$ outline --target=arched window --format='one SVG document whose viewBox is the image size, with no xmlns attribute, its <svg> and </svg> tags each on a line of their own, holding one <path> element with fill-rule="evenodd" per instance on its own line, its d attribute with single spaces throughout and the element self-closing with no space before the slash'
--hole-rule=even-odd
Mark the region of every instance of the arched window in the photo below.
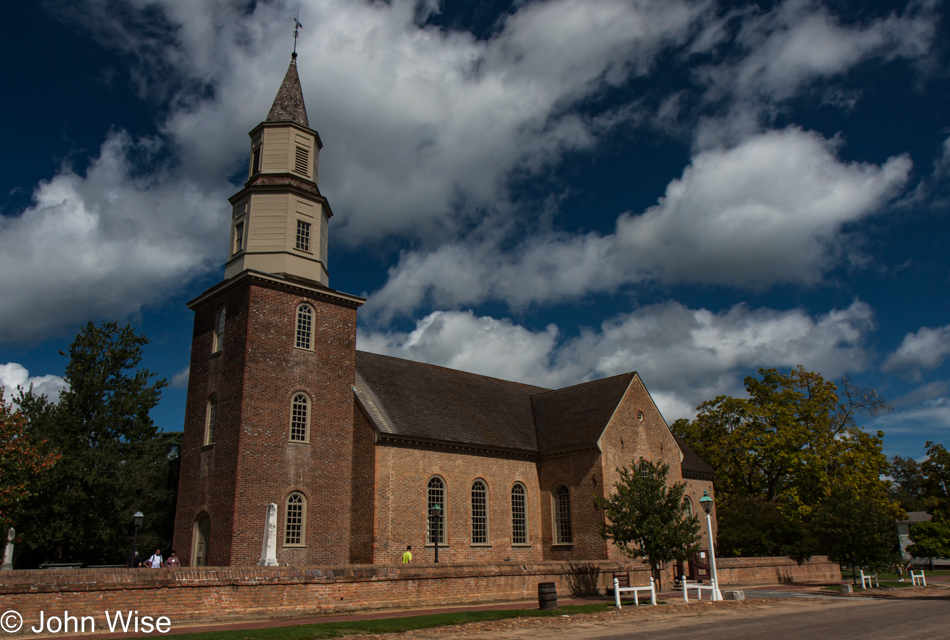
<svg viewBox="0 0 950 640">
<path fill-rule="evenodd" d="M 573 544 L 572 535 L 570 493 L 568 487 L 561 485 L 554 491 L 554 532 L 555 544 Z"/>
<path fill-rule="evenodd" d="M 213 342 L 213 352 L 216 353 L 223 350 L 224 342 L 224 336 L 226 316 L 226 310 L 223 306 L 219 311 L 216 317 Z"/>
<path fill-rule="evenodd" d="M 432 477 L 429 481 L 427 487 L 427 505 L 426 518 L 427 526 L 426 543 L 435 545 L 437 538 L 439 545 L 445 544 L 445 485 L 442 479 L 438 477 Z M 435 518 L 429 516 L 429 510 L 437 505 L 443 510 L 436 524 Z"/>
<path fill-rule="evenodd" d="M 683 500 L 687 516 L 692 516 L 693 514 L 692 506 L 690 498 L 687 495 Z"/>
<path fill-rule="evenodd" d="M 483 480 L 478 479 L 472 484 L 471 491 L 472 528 L 471 541 L 472 544 L 488 544 L 489 540 L 488 495 L 487 485 Z"/>
<path fill-rule="evenodd" d="M 198 516 L 193 527 L 193 542 L 191 558 L 191 566 L 206 566 L 210 536 L 210 518 L 205 512 Z"/>
<path fill-rule="evenodd" d="M 294 492 L 289 495 L 286 501 L 285 514 L 285 527 L 284 546 L 305 546 L 306 499 L 300 492 Z"/>
<path fill-rule="evenodd" d="M 309 442 L 310 401 L 307 395 L 303 393 L 296 393 L 293 397 L 291 411 L 290 440 L 293 442 Z"/>
<path fill-rule="evenodd" d="M 308 304 L 301 304 L 297 310 L 295 347 L 303 349 L 311 349 L 312 342 L 313 320 L 313 310 Z"/>
<path fill-rule="evenodd" d="M 520 483 L 516 483 L 513 487 L 511 493 L 512 545 L 526 545 L 528 542 L 527 529 L 527 516 L 526 493 L 525 487 Z"/>
<path fill-rule="evenodd" d="M 207 404 L 206 417 L 204 444 L 207 445 L 213 444 L 215 440 L 216 414 L 217 410 L 217 397 L 213 394 L 209 399 Z"/>
<path fill-rule="evenodd" d="M 653 475 L 653 469 L 651 465 L 645 460 L 641 460 L 639 464 L 639 469 L 640 475 L 642 479 L 650 479 Z"/>
</svg>

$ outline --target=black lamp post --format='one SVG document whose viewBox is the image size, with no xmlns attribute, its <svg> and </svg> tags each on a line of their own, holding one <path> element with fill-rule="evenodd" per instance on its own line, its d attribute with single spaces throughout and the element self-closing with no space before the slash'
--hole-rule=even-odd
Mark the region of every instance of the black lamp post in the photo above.
<svg viewBox="0 0 950 640">
<path fill-rule="evenodd" d="M 703 497 L 698 501 L 706 514 L 707 520 L 707 529 L 709 537 L 710 557 L 712 576 L 712 581 L 714 589 L 713 594 L 713 599 L 721 601 L 722 597 L 719 587 L 716 565 L 710 514 L 714 502 L 712 498 L 708 496 L 708 491 L 704 490 Z"/>
<path fill-rule="evenodd" d="M 137 544 L 137 535 L 140 527 L 144 519 L 144 516 L 141 511 L 136 511 L 132 517 L 134 527 L 132 551 L 130 559 L 130 565 L 134 564 Z"/>
<path fill-rule="evenodd" d="M 431 526 L 432 536 L 434 541 L 435 557 L 434 562 L 439 563 L 439 557 L 438 553 L 439 547 L 439 540 L 441 528 L 440 525 L 442 514 L 442 509 L 440 505 L 436 504 L 429 509 L 429 514 L 433 521 Z"/>
</svg>

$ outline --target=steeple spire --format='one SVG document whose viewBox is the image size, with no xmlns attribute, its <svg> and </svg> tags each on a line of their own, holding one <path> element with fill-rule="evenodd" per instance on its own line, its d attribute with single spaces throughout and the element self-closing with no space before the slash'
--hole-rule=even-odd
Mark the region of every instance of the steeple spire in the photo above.
<svg viewBox="0 0 950 640">
<path fill-rule="evenodd" d="M 295 57 L 291 62 L 265 122 L 292 122 L 309 128 L 308 120 L 301 86 L 297 70 Z"/>
</svg>

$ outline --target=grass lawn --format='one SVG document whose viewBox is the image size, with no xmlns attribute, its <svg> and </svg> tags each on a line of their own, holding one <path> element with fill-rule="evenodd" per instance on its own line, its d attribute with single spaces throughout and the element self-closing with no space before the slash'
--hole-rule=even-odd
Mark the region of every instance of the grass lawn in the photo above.
<svg viewBox="0 0 950 640">
<path fill-rule="evenodd" d="M 505 610 L 487 610 L 370 620 L 358 620 L 267 628 L 226 631 L 217 631 L 189 634 L 171 634 L 178 640 L 303 640 L 339 637 L 349 635 L 390 633 L 483 621 L 490 621 L 521 617 L 552 617 L 576 614 L 605 612 L 614 607 L 612 603 L 601 602 L 589 604 L 564 606 L 554 610 L 525 609 Z M 633 600 L 623 605 L 633 607 Z"/>
</svg>

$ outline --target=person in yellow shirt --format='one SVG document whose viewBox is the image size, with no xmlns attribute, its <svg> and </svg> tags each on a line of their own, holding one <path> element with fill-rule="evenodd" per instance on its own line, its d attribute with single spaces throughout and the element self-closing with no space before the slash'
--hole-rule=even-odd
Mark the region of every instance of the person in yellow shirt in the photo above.
<svg viewBox="0 0 950 640">
<path fill-rule="evenodd" d="M 402 556 L 402 564 L 410 564 L 412 561 L 411 545 L 408 545 L 406 550 Z"/>
</svg>

